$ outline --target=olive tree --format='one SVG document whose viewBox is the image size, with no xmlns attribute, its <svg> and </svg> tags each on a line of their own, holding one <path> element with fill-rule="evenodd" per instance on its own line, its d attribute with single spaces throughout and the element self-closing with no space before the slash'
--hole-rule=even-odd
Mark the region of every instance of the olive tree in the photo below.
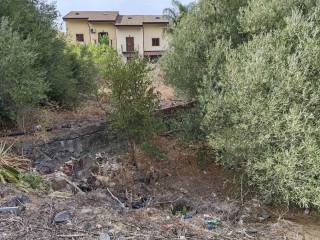
<svg viewBox="0 0 320 240">
<path fill-rule="evenodd" d="M 292 14 L 284 19 L 284 28 L 267 33 L 254 36 L 252 40 L 238 48 L 233 50 L 228 54 L 225 69 L 221 72 L 220 91 L 211 91 L 207 96 L 207 112 L 204 123 L 208 131 L 208 139 L 211 145 L 220 150 L 220 163 L 243 171 L 249 176 L 249 184 L 257 186 L 265 200 L 299 204 L 305 207 L 314 206 L 320 208 L 319 174 L 320 170 L 320 81 L 319 75 L 320 63 L 320 30 L 317 18 L 320 14 L 318 7 L 313 14 L 305 15 L 300 9 L 292 9 Z"/>
<path fill-rule="evenodd" d="M 36 63 L 38 55 L 33 50 L 32 40 L 28 39 L 23 40 L 17 32 L 13 31 L 7 19 L 0 19 L 0 98 L 0 121 L 10 120 L 15 121 L 20 118 L 22 121 L 26 113 L 27 115 L 26 109 L 36 106 L 41 100 L 45 98 L 45 92 L 47 89 L 47 85 L 44 80 L 45 72 L 41 71 Z"/>
</svg>

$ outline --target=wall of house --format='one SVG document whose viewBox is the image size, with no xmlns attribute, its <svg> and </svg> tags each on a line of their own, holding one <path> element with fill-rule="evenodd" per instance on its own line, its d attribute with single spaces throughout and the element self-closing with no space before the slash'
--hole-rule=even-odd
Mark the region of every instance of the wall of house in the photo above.
<svg viewBox="0 0 320 240">
<path fill-rule="evenodd" d="M 107 32 L 109 37 L 109 41 L 113 48 L 114 46 L 115 50 L 117 45 L 116 28 L 113 23 L 103 22 L 90 22 L 90 28 L 93 28 L 95 31 L 95 33 L 91 33 L 91 42 L 94 43 L 98 43 L 98 33 L 101 32 Z"/>
<path fill-rule="evenodd" d="M 164 51 L 168 49 L 168 39 L 164 31 L 166 27 L 166 25 L 164 24 L 144 24 L 144 51 Z M 160 40 L 160 46 L 152 46 L 152 38 L 159 38 Z"/>
<path fill-rule="evenodd" d="M 119 54 L 122 54 L 124 50 L 125 52 L 126 50 L 126 37 L 134 37 L 134 46 L 135 50 L 139 52 L 140 56 L 144 54 L 143 41 L 143 28 L 138 26 L 118 26 L 116 30 L 117 40 L 117 50 Z"/>
<path fill-rule="evenodd" d="M 76 42 L 76 34 L 84 34 L 84 43 L 90 43 L 90 33 L 89 29 L 88 22 L 87 20 L 79 20 L 67 19 L 69 20 L 65 20 L 66 24 L 67 38 L 70 42 Z"/>
</svg>

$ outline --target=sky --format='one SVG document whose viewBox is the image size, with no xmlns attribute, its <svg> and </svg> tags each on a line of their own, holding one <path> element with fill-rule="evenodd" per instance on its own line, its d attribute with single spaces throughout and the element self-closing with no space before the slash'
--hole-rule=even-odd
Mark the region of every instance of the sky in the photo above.
<svg viewBox="0 0 320 240">
<path fill-rule="evenodd" d="M 59 23 L 62 24 L 62 17 L 70 11 L 92 10 L 110 11 L 114 10 L 120 12 L 120 14 L 125 14 L 140 15 L 149 14 L 153 15 L 162 14 L 162 10 L 167 7 L 171 7 L 171 0 L 49 0 L 49 2 L 56 2 L 59 11 L 61 15 Z M 192 0 L 179 0 L 184 4 L 192 2 Z"/>
</svg>

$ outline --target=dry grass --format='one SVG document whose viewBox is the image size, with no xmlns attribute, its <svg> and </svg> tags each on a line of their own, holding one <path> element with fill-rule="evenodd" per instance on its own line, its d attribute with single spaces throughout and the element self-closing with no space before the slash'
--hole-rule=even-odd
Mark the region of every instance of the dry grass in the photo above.
<svg viewBox="0 0 320 240">
<path fill-rule="evenodd" d="M 0 142 L 0 167 L 8 166 L 11 167 L 18 169 L 28 170 L 30 167 L 31 160 L 25 158 L 11 153 L 12 144 L 9 148 L 5 142 Z"/>
</svg>

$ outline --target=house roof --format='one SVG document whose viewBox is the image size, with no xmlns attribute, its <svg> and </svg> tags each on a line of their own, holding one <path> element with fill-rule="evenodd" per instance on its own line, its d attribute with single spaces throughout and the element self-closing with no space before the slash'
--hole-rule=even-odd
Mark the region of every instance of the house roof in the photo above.
<svg viewBox="0 0 320 240">
<path fill-rule="evenodd" d="M 114 21 L 114 23 L 119 15 L 119 12 L 115 11 L 72 11 L 67 14 L 67 15 L 62 18 L 65 19 L 88 19 L 88 21 Z"/>
<path fill-rule="evenodd" d="M 140 26 L 144 24 L 145 23 L 169 23 L 169 21 L 162 16 L 160 15 L 122 15 L 118 17 L 116 23 L 117 26 Z"/>
<path fill-rule="evenodd" d="M 144 24 L 145 23 L 169 23 L 169 21 L 162 16 L 160 15 L 119 15 L 119 12 L 115 11 L 72 11 L 67 14 L 67 15 L 62 18 L 65 19 L 88 19 L 88 21 L 109 21 L 114 22 L 118 26 L 140 26 Z"/>
</svg>

